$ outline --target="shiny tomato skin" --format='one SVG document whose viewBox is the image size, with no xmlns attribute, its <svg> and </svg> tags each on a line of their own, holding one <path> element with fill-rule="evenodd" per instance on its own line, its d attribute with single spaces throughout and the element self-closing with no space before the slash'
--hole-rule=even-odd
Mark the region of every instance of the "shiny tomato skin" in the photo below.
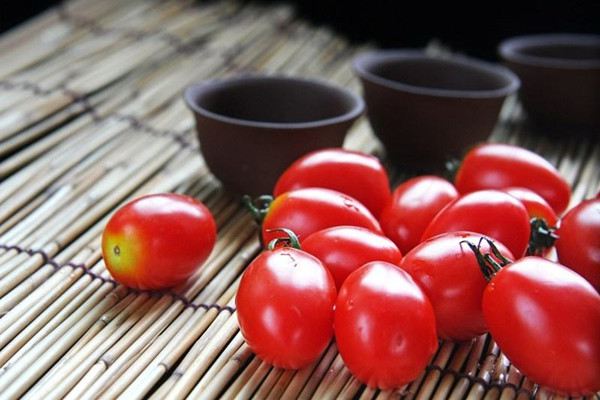
<svg viewBox="0 0 600 400">
<path fill-rule="evenodd" d="M 586 280 L 566 267 L 542 258 L 529 256 L 503 268 L 493 277 L 484 292 L 482 304 L 485 319 L 490 332 L 500 348 L 514 365 L 532 381 L 558 392 L 575 396 L 594 393 L 600 390 L 600 296 Z"/>
<path fill-rule="evenodd" d="M 333 335 L 333 312 L 336 296 L 335 284 L 332 277 L 319 260 L 304 251 L 293 248 L 282 247 L 274 250 L 266 250 L 254 259 L 243 274 L 236 297 L 237 316 L 241 331 L 249 347 L 264 361 L 280 368 L 291 369 L 302 368 L 317 359 L 329 343 Z"/>
<path fill-rule="evenodd" d="M 506 144 L 486 143 L 475 147 L 467 153 L 455 177 L 454 183 L 459 192 L 463 194 L 484 189 L 500 189 L 508 187 L 524 187 L 530 189 L 544 198 L 553 209 L 558 216 L 568 207 L 571 194 L 569 185 L 552 164 L 537 154 L 521 147 Z"/>
<path fill-rule="evenodd" d="M 467 241 L 475 245 L 479 245 L 482 253 L 490 253 L 488 242 L 480 241 L 483 235 L 469 232 L 451 232 L 426 240 L 406 254 L 399 266 L 410 274 L 416 283 L 420 286 L 431 302 L 436 316 L 437 335 L 444 339 L 459 341 L 467 341 L 488 331 L 486 326 L 481 307 L 482 296 L 487 284 L 473 251 L 463 242 Z M 497 240 L 495 244 L 504 256 L 509 259 L 514 258 L 509 250 Z"/>
<path fill-rule="evenodd" d="M 366 264 L 348 276 L 339 293 L 336 303 L 334 324 L 336 341 L 340 355 L 352 374 L 360 381 L 370 386 L 385 389 L 398 388 L 418 377 L 436 351 L 438 346 L 433 309 L 425 294 L 405 271 L 392 264 L 384 262 L 372 262 Z"/>
<path fill-rule="evenodd" d="M 425 229 L 438 212 L 449 203 L 458 197 L 458 192 L 451 183 L 437 176 L 426 175 L 410 179 L 400 185 L 394 190 L 392 198 L 381 214 L 380 224 L 384 232 L 398 247 L 404 254 L 421 242 L 421 237 Z"/>
<path fill-rule="evenodd" d="M 549 227 L 556 227 L 558 222 L 558 217 L 550 205 L 541 196 L 529 189 L 518 187 L 503 188 L 502 191 L 511 195 L 521 201 L 526 208 L 528 212 L 530 219 L 533 218 L 543 219 Z"/>
<path fill-rule="evenodd" d="M 368 208 L 374 216 L 378 217 L 382 209 L 390 200 L 391 196 L 387 172 L 379 160 L 374 156 L 359 152 L 337 148 L 329 148 L 309 153 L 292 163 L 280 177 L 277 182 L 274 189 L 274 197 L 289 191 L 310 187 L 320 187 L 335 190 L 355 198 Z"/>
<path fill-rule="evenodd" d="M 214 246 L 216 239 L 216 225 L 211 213 L 200 201 L 184 195 L 169 193 L 148 195 L 135 199 L 124 205 L 114 213 L 106 225 L 102 237 L 102 252 L 107 269 L 116 280 L 126 286 L 137 289 L 150 289 L 157 290 L 175 286 L 183 282 L 189 277 L 206 261 Z"/>
<path fill-rule="evenodd" d="M 447 232 L 458 231 L 469 231 L 483 234 L 504 244 L 516 258 L 522 257 L 528 247 L 530 232 L 529 216 L 524 205 L 511 195 L 497 190 L 482 190 L 463 195 L 449 204 L 436 215 L 424 232 L 422 240 Z"/>
<path fill-rule="evenodd" d="M 595 287 L 597 291 L 600 291 L 600 199 L 592 199 L 583 201 L 565 214 L 562 219 L 558 233 L 559 237 L 555 245 L 556 247 L 558 259 L 562 264 L 570 268 L 585 278 Z"/>
<path fill-rule="evenodd" d="M 269 232 L 270 229 L 285 228 L 292 230 L 301 241 L 310 234 L 329 227 L 343 225 L 360 226 L 381 234 L 381 229 L 378 222 L 363 204 L 349 196 L 333 190 L 321 188 L 304 188 L 280 194 L 270 205 L 266 216 L 262 224 L 262 236 L 264 244 L 268 244 L 273 238 L 286 236 L 279 232 Z"/>
<path fill-rule="evenodd" d="M 391 240 L 381 235 L 364 228 L 352 226 L 339 226 L 318 231 L 306 237 L 302 242 L 302 249 L 318 258 L 328 269 L 332 275 L 339 290 L 343 282 L 350 273 L 370 261 L 385 261 L 398 265 L 402 258 L 401 252 Z"/>
</svg>

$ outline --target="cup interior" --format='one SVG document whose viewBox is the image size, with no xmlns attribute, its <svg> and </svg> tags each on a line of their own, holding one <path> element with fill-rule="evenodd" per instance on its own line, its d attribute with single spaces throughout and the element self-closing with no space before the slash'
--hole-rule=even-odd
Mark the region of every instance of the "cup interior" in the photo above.
<svg viewBox="0 0 600 400">
<path fill-rule="evenodd" d="M 398 51 L 386 51 L 369 53 L 356 59 L 354 66 L 360 77 L 391 88 L 409 92 L 439 96 L 466 97 L 499 97 L 510 93 L 518 88 L 518 78 L 502 67 L 471 59 L 463 58 L 448 59 L 431 57 L 421 51 L 402 50 Z"/>
<path fill-rule="evenodd" d="M 323 83 L 311 80 L 287 77 L 265 77 L 242 77 L 219 81 L 211 81 L 190 87 L 186 94 L 187 103 L 196 111 L 212 118 L 231 123 L 245 125 L 273 127 L 292 127 L 305 128 L 309 126 L 347 121 L 353 119 L 361 113 L 364 106 L 361 99 L 346 90 Z"/>
<path fill-rule="evenodd" d="M 524 64 L 561 68 L 600 68 L 600 35 L 554 34 L 537 35 L 517 37 L 505 40 L 500 46 L 499 50 L 502 57 L 507 60 Z"/>
</svg>

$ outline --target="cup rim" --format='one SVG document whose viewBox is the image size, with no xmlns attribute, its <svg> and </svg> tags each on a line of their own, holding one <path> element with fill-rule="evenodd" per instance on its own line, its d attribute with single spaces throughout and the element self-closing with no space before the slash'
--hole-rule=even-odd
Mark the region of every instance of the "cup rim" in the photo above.
<svg viewBox="0 0 600 400">
<path fill-rule="evenodd" d="M 423 49 L 391 49 L 389 50 L 376 50 L 359 54 L 353 61 L 352 65 L 355 72 L 360 78 L 382 86 L 401 91 L 419 95 L 426 95 L 435 97 L 484 99 L 485 98 L 500 98 L 516 92 L 520 86 L 520 79 L 511 71 L 505 67 L 468 57 L 455 55 L 449 58 L 435 57 L 427 54 Z M 366 64 L 374 59 L 378 62 L 393 60 L 429 60 L 436 63 L 468 67 L 493 75 L 503 77 L 507 83 L 499 89 L 476 90 L 444 89 L 413 85 L 381 77 L 369 71 Z"/>
<path fill-rule="evenodd" d="M 187 105 L 192 111 L 205 117 L 225 123 L 254 128 L 296 130 L 314 128 L 342 123 L 355 120 L 364 112 L 365 104 L 362 98 L 346 88 L 328 83 L 322 80 L 314 78 L 279 75 L 245 74 L 232 77 L 211 79 L 191 84 L 184 89 L 183 96 Z M 232 117 L 214 112 L 200 106 L 197 101 L 198 97 L 210 90 L 217 90 L 231 87 L 237 84 L 248 81 L 261 82 L 272 82 L 277 81 L 302 85 L 308 85 L 324 87 L 336 93 L 349 100 L 351 106 L 349 110 L 334 117 L 304 122 L 275 122 L 259 121 Z"/>
<path fill-rule="evenodd" d="M 600 48 L 600 35 L 590 34 L 566 33 L 548 33 L 546 34 L 538 34 L 517 36 L 505 39 L 498 45 L 498 53 L 504 60 L 531 66 L 554 68 L 567 69 L 587 69 L 600 68 L 600 58 L 580 59 L 572 59 L 553 57 L 538 56 L 522 53 L 525 48 L 561 45 L 567 45 L 571 44 L 595 46 Z"/>
</svg>

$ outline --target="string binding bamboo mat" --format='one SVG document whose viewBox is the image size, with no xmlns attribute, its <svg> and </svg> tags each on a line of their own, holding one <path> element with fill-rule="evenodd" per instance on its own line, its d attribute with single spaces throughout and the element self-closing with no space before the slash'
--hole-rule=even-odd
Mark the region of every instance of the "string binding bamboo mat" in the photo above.
<svg viewBox="0 0 600 400">
<path fill-rule="evenodd" d="M 521 375 L 486 335 L 468 343 L 444 342 L 428 367 L 416 381 L 396 391 L 383 392 L 365 387 L 351 377 L 332 343 L 318 362 L 301 371 L 283 371 L 264 364 L 249 351 L 238 330 L 233 299 L 242 270 L 259 250 L 255 227 L 236 199 L 226 193 L 208 172 L 199 154 L 191 117 L 181 98 L 182 89 L 189 83 L 208 78 L 255 71 L 319 77 L 358 90 L 348 62 L 359 51 L 329 29 L 299 20 L 289 6 L 264 6 L 227 1 L 200 3 L 183 0 L 103 0 L 75 0 L 65 2 L 0 37 L 0 399 L 219 398 L 341 398 L 382 399 L 389 398 L 516 399 L 554 397 Z M 141 194 L 167 191 L 190 194 L 204 201 L 214 214 L 219 227 L 219 240 L 209 262 L 185 285 L 163 293 L 136 292 L 115 284 L 105 269 L 99 249 L 101 233 L 109 215 L 122 203 Z M 513 98 L 503 110 L 502 121 L 489 140 L 520 144 L 546 156 L 574 186 L 572 205 L 600 189 L 600 144 L 597 139 L 584 139 L 571 136 L 558 140 L 530 133 L 517 103 Z M 375 153 L 381 150 L 364 119 L 355 126 L 346 140 L 346 147 Z"/>
</svg>

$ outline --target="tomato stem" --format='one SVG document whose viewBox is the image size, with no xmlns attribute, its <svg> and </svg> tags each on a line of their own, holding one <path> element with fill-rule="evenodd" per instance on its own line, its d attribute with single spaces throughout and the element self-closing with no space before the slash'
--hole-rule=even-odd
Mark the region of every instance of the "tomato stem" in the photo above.
<svg viewBox="0 0 600 400">
<path fill-rule="evenodd" d="M 278 245 L 282 245 L 288 247 L 292 247 L 296 249 L 301 249 L 301 248 L 298 236 L 291 230 L 286 228 L 277 228 L 273 229 L 269 229 L 265 232 L 281 232 L 285 233 L 288 237 L 279 237 L 274 239 L 270 241 L 267 247 L 270 251 L 277 249 Z"/>
<path fill-rule="evenodd" d="M 527 255 L 535 255 L 540 256 L 548 249 L 552 247 L 558 238 L 555 227 L 550 227 L 544 219 L 538 218 L 532 218 L 530 222 L 530 238 L 527 251 Z"/>
<path fill-rule="evenodd" d="M 457 174 L 462 162 L 460 159 L 459 159 L 454 158 L 447 161 L 446 160 L 445 167 L 444 176 L 448 181 L 453 182 L 455 181 L 456 174 Z"/>
<path fill-rule="evenodd" d="M 501 270 L 505 266 L 511 263 L 511 260 L 502 255 L 494 243 L 494 242 L 486 238 L 482 237 L 479 241 L 478 245 L 475 245 L 466 240 L 459 242 L 462 244 L 466 244 L 473 252 L 476 258 L 481 271 L 487 281 L 489 282 L 497 272 Z M 481 251 L 481 244 L 484 240 L 490 248 L 491 253 L 483 254 Z"/>
<path fill-rule="evenodd" d="M 262 225 L 262 223 L 268 213 L 269 207 L 273 200 L 273 197 L 269 195 L 264 195 L 260 196 L 253 200 L 247 195 L 242 196 L 242 203 L 251 214 L 254 219 L 258 225 Z"/>
</svg>

